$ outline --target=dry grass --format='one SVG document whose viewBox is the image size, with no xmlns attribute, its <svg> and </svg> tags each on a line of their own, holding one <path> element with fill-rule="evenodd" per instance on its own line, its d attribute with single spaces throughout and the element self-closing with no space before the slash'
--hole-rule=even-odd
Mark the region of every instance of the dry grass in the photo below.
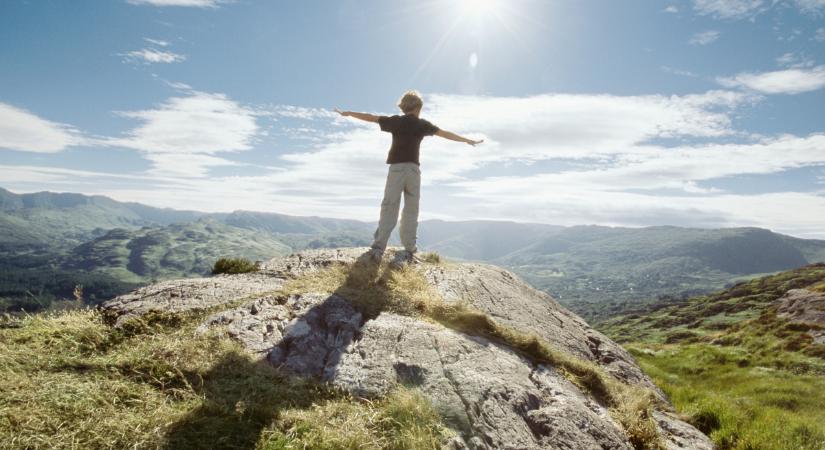
<svg viewBox="0 0 825 450">
<path fill-rule="evenodd" d="M 306 274 L 287 283 L 284 289 L 286 293 L 295 294 L 310 292 L 336 293 L 350 300 L 366 318 L 375 318 L 383 311 L 422 318 L 464 333 L 484 337 L 508 346 L 537 364 L 545 364 L 555 367 L 572 382 L 590 394 L 600 403 L 608 407 L 616 420 L 622 424 L 635 448 L 640 449 L 658 449 L 663 447 L 651 414 L 656 398 L 649 390 L 624 384 L 612 377 L 596 364 L 559 350 L 537 335 L 520 332 L 497 322 L 487 314 L 466 303 L 446 303 L 425 278 L 417 266 L 405 265 L 399 268 L 393 268 L 384 262 L 379 264 L 364 260 L 349 264 L 340 264 Z"/>
<path fill-rule="evenodd" d="M 423 397 L 404 389 L 390 394 L 387 399 L 372 403 L 360 401 L 313 381 L 287 377 L 268 365 L 254 360 L 237 342 L 216 333 L 195 337 L 194 329 L 204 315 L 178 316 L 157 313 L 129 323 L 120 330 L 108 327 L 97 312 L 86 310 L 25 317 L 12 328 L 0 328 L 0 440 L 0 448 L 18 449 L 59 448 L 172 448 L 176 449 L 199 448 L 432 448 L 432 443 L 441 441 L 448 433 Z M 353 427 L 340 420 L 343 414 L 355 421 Z M 317 430 L 311 433 L 296 433 L 303 426 Z"/>
</svg>

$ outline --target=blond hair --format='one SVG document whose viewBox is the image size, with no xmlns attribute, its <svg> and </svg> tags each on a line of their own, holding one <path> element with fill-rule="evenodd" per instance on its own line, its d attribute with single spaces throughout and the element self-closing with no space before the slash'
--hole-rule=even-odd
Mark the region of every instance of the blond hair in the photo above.
<svg viewBox="0 0 825 450">
<path fill-rule="evenodd" d="M 410 113 L 422 107 L 423 107 L 423 100 L 421 96 L 417 91 L 413 90 L 408 90 L 401 97 L 397 106 L 405 113 Z"/>
</svg>

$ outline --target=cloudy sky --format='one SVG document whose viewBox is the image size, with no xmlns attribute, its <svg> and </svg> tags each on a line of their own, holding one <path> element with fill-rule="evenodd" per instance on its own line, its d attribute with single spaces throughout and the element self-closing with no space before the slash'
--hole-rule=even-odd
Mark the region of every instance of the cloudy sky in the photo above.
<svg viewBox="0 0 825 450">
<path fill-rule="evenodd" d="M 159 206 L 208 211 L 253 210 L 376 221 L 386 168 L 384 161 L 391 137 L 374 126 L 335 116 L 332 107 L 393 115 L 397 98 L 405 89 L 416 88 L 425 96 L 424 116 L 440 127 L 486 141 L 477 148 L 432 137 L 422 143 L 423 217 L 453 220 L 496 219 L 563 224 L 722 226 L 758 226 L 805 237 L 825 238 L 825 0 L 574 1 L 570 0 L 263 1 L 247 0 L 107 0 L 93 1 L 5 0 L 0 3 L 0 186 L 18 193 L 46 190 L 97 194 Z"/>
</svg>

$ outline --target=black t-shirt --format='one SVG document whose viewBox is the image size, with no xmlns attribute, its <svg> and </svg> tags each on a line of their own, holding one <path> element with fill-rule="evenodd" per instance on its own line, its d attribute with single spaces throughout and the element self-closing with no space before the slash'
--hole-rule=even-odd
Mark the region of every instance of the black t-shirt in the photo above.
<svg viewBox="0 0 825 450">
<path fill-rule="evenodd" d="M 405 115 L 381 116 L 378 121 L 381 130 L 392 133 L 392 145 L 389 151 L 386 163 L 390 164 L 408 162 L 413 162 L 419 165 L 419 157 L 420 143 L 425 136 L 432 136 L 440 129 L 426 120 L 419 118 L 412 114 Z"/>
</svg>

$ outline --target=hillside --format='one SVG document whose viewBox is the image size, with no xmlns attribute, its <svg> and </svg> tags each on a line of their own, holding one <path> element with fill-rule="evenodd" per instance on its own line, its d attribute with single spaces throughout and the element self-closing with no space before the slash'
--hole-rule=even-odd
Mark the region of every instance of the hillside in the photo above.
<svg viewBox="0 0 825 450">
<path fill-rule="evenodd" d="M 589 226 L 565 228 L 542 239 L 530 246 L 516 251 L 494 261 L 512 269 L 532 284 L 558 298 L 561 302 L 589 320 L 602 320 L 660 297 L 684 298 L 718 289 L 742 279 L 789 269 L 824 260 L 825 241 L 795 239 L 759 228 L 697 229 L 670 227 L 654 227 L 634 229 Z"/>
<path fill-rule="evenodd" d="M 66 250 L 52 248 L 45 255 L 23 254 L 0 261 L 0 298 L 0 305 L 12 310 L 24 309 L 35 310 L 49 305 L 58 298 L 74 298 L 75 286 L 82 286 L 84 301 L 94 304 L 156 280 L 185 277 L 202 276 L 208 273 L 217 259 L 229 255 L 244 257 L 254 261 L 290 252 L 291 248 L 268 235 L 230 226 L 208 219 L 201 219 L 192 222 L 128 230 L 115 228 L 98 237 Z"/>
<path fill-rule="evenodd" d="M 361 246 L 370 244 L 375 224 L 360 221 L 242 211 L 214 214 L 154 208 L 143 205 L 119 202 L 105 197 L 50 193 L 20 194 L 0 190 L 0 303 L 13 308 L 37 309 L 57 298 L 71 298 L 75 285 L 83 284 L 90 299 L 120 294 L 147 280 L 201 274 L 218 255 L 260 259 L 262 249 L 278 254 L 291 250 Z M 551 225 L 488 221 L 448 222 L 428 219 L 419 226 L 419 247 L 457 259 L 488 262 L 507 267 L 588 320 L 602 320 L 663 297 L 683 298 L 709 292 L 742 280 L 825 260 L 825 241 L 794 238 L 758 228 L 718 229 L 694 229 L 671 227 L 627 228 L 592 226 L 561 227 Z M 216 232 L 204 232 L 201 221 L 209 221 Z M 182 238 L 189 226 L 197 239 Z M 167 252 L 159 249 L 169 243 L 174 248 Z M 123 247 L 128 244 L 136 247 L 138 251 Z"/>
<path fill-rule="evenodd" d="M 171 223 L 191 221 L 203 215 L 202 213 L 155 208 L 140 204 L 119 202 L 103 196 L 88 196 L 79 194 L 42 192 L 29 194 L 15 194 L 0 187 L 0 252 L 8 245 L 40 247 L 44 245 L 60 248 L 81 243 L 89 239 L 102 235 L 104 231 L 116 228 L 132 229 L 150 225 L 167 225 Z"/>
<path fill-rule="evenodd" d="M 401 265 L 392 253 L 380 264 L 368 260 L 364 248 L 308 251 L 268 261 L 256 273 L 167 281 L 143 288 L 105 303 L 100 310 L 31 316 L 0 325 L 0 374 L 6 381 L 0 388 L 0 411 L 12 420 L 0 421 L 0 439 L 19 449 L 37 444 L 58 448 L 129 447 L 139 443 L 141 448 L 332 448 L 483 449 L 514 448 L 711 449 L 708 438 L 670 412 L 668 401 L 622 348 L 510 272 L 493 266 L 450 262 L 431 254 L 415 265 Z"/>
<path fill-rule="evenodd" d="M 674 402 L 679 411 L 697 418 L 696 424 L 723 448 L 786 448 L 817 449 L 825 447 L 825 413 L 821 407 L 825 400 L 825 264 L 816 264 L 741 283 L 714 294 L 650 305 L 627 315 L 613 318 L 600 325 L 600 329 L 627 347 Z"/>
</svg>

